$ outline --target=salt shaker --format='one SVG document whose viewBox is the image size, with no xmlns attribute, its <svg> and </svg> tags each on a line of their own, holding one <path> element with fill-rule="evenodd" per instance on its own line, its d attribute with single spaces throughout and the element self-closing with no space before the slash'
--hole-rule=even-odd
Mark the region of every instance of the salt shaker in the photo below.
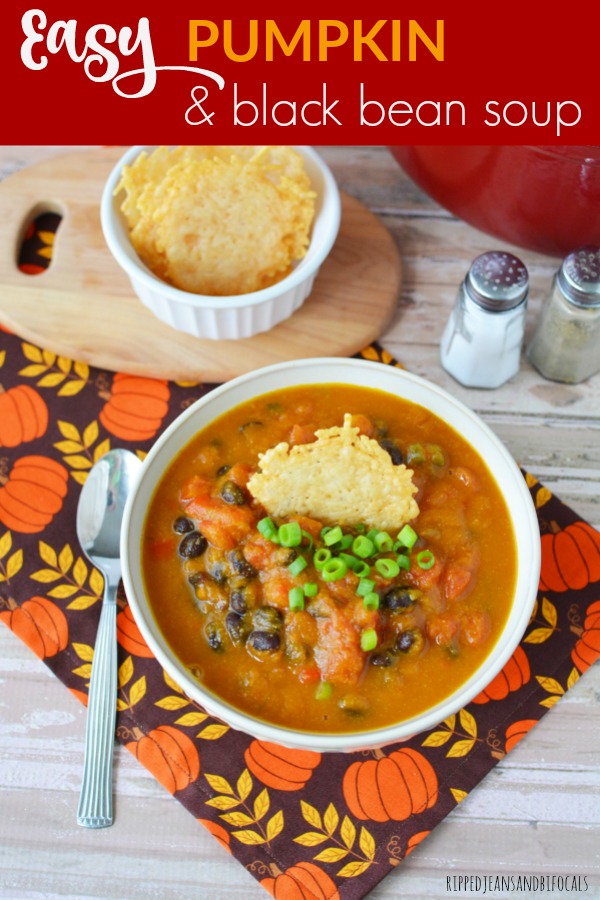
<svg viewBox="0 0 600 900">
<path fill-rule="evenodd" d="M 566 383 L 579 383 L 600 370 L 600 246 L 587 246 L 571 252 L 564 260 L 554 279 L 552 292 L 543 308 L 527 350 L 527 358 L 545 378 Z"/>
<path fill-rule="evenodd" d="M 512 254 L 501 251 L 489 251 L 475 259 L 459 289 L 455 304 L 442 337 L 440 350 L 442 366 L 458 381 L 468 387 L 496 388 L 516 374 L 519 368 L 527 305 L 528 287 L 528 272 L 522 261 Z"/>
</svg>

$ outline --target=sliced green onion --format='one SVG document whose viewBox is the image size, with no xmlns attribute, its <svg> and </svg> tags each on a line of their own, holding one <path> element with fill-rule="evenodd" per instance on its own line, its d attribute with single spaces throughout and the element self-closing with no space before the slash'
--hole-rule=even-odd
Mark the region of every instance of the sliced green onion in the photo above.
<svg viewBox="0 0 600 900">
<path fill-rule="evenodd" d="M 332 558 L 332 554 L 330 549 L 325 548 L 319 548 L 315 553 L 313 557 L 313 564 L 317 570 L 322 570 L 325 564 Z"/>
<path fill-rule="evenodd" d="M 307 561 L 304 557 L 300 555 L 287 567 L 289 571 L 294 577 L 298 575 L 305 569 L 307 565 Z"/>
<path fill-rule="evenodd" d="M 374 543 L 375 542 L 375 538 L 379 532 L 379 529 L 375 528 L 371 529 L 367 532 L 366 537 Z"/>
<path fill-rule="evenodd" d="M 340 541 L 340 546 L 342 550 L 348 550 L 352 545 L 355 537 L 351 534 L 344 534 Z"/>
<path fill-rule="evenodd" d="M 322 578 L 326 581 L 335 581 L 341 579 L 346 575 L 348 568 L 344 560 L 340 558 L 330 558 L 324 565 L 321 571 Z"/>
<path fill-rule="evenodd" d="M 357 595 L 363 597 L 374 590 L 375 586 L 375 582 L 372 580 L 364 578 L 361 578 L 357 587 L 356 591 Z"/>
<path fill-rule="evenodd" d="M 332 685 L 327 682 L 320 682 L 316 690 L 315 695 L 316 700 L 325 700 L 330 698 L 332 694 L 333 690 Z"/>
<path fill-rule="evenodd" d="M 342 540 L 343 534 L 342 530 L 340 526 L 335 526 L 328 531 L 323 537 L 324 544 L 329 547 L 338 542 Z"/>
<path fill-rule="evenodd" d="M 323 541 L 325 537 L 327 533 L 328 533 L 332 530 L 332 526 L 325 526 L 321 529 L 320 533 L 320 537 Z"/>
<path fill-rule="evenodd" d="M 356 534 L 365 534 L 367 529 L 365 525 L 363 524 L 359 524 L 355 526 L 355 530 Z"/>
<path fill-rule="evenodd" d="M 281 545 L 285 547 L 292 547 L 299 546 L 302 540 L 302 530 L 298 522 L 292 520 L 291 522 L 282 524 L 278 530 L 278 535 Z"/>
<path fill-rule="evenodd" d="M 277 532 L 277 527 L 274 523 L 270 517 L 265 517 L 258 521 L 257 525 L 257 529 L 263 537 L 267 539 L 271 539 Z"/>
<path fill-rule="evenodd" d="M 400 554 L 396 556 L 396 561 L 400 569 L 403 569 L 407 571 L 410 570 L 410 557 L 404 554 Z"/>
<path fill-rule="evenodd" d="M 403 548 L 412 549 L 418 538 L 417 534 L 411 526 L 407 524 L 400 531 L 397 536 L 398 541 Z"/>
<path fill-rule="evenodd" d="M 339 552 L 339 558 L 344 560 L 351 571 L 356 571 L 357 566 L 362 565 L 362 560 L 360 560 L 356 557 L 350 554 L 343 552 Z"/>
<path fill-rule="evenodd" d="M 407 454 L 406 458 L 407 464 L 418 463 L 423 463 L 425 460 L 425 453 L 424 449 L 422 445 L 417 443 L 410 445 L 407 449 Z"/>
<path fill-rule="evenodd" d="M 400 568 L 399 564 L 394 560 L 386 558 L 381 558 L 376 560 L 375 567 L 377 570 L 384 578 L 391 579 L 395 577 L 399 574 Z"/>
<path fill-rule="evenodd" d="M 364 596 L 363 601 L 363 605 L 365 609 L 370 610 L 377 610 L 379 607 L 379 595 L 375 592 L 370 592 Z"/>
<path fill-rule="evenodd" d="M 295 586 L 288 591 L 288 601 L 289 609 L 293 611 L 300 611 L 304 609 L 304 592 L 301 586 Z"/>
<path fill-rule="evenodd" d="M 419 552 L 416 557 L 418 566 L 422 569 L 425 570 L 432 568 L 435 563 L 435 556 L 431 550 L 424 550 Z"/>
<path fill-rule="evenodd" d="M 314 543 L 313 538 L 311 534 L 304 530 L 302 530 L 301 533 L 303 538 L 305 538 L 308 542 L 308 548 L 307 548 L 309 552 L 312 551 Z"/>
<path fill-rule="evenodd" d="M 375 629 L 371 628 L 366 630 L 361 634 L 360 643 L 361 649 L 365 652 L 369 652 L 375 649 L 378 643 L 377 633 Z"/>
<path fill-rule="evenodd" d="M 389 552 L 393 550 L 394 541 L 388 533 L 384 531 L 380 531 L 376 536 L 375 534 L 374 542 L 376 547 L 379 552 Z"/>
<path fill-rule="evenodd" d="M 306 582 L 303 587 L 305 597 L 311 597 L 315 596 L 318 592 L 318 585 L 313 582 Z"/>
<path fill-rule="evenodd" d="M 373 554 L 375 547 L 374 543 L 367 536 L 359 535 L 354 540 L 352 544 L 352 551 L 357 556 L 365 559 Z"/>
<path fill-rule="evenodd" d="M 366 578 L 370 574 L 371 570 L 371 566 L 364 560 L 357 560 L 354 570 L 355 574 L 360 578 Z"/>
</svg>

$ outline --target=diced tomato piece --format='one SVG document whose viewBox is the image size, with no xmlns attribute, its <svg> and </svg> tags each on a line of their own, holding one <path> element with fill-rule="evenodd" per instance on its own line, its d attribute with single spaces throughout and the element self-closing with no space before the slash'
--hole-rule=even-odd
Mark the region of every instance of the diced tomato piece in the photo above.
<svg viewBox="0 0 600 900">
<path fill-rule="evenodd" d="M 320 681 L 321 677 L 321 673 L 316 665 L 312 665 L 310 666 L 306 666 L 301 669 L 298 675 L 298 680 L 304 684 L 312 684 Z"/>
<path fill-rule="evenodd" d="M 362 414 L 356 414 L 351 416 L 351 426 L 359 429 L 359 433 L 371 438 L 375 435 L 375 427 L 372 421 L 366 416 Z"/>
<path fill-rule="evenodd" d="M 432 567 L 428 569 L 423 569 L 419 566 L 416 558 L 419 551 L 413 551 L 411 558 L 411 566 L 406 575 L 406 579 L 410 586 L 418 588 L 425 591 L 429 590 L 439 582 L 444 566 L 443 562 L 437 555 Z"/>
<path fill-rule="evenodd" d="M 323 527 L 323 523 L 318 520 L 305 516 L 299 515 L 294 517 L 302 529 L 312 536 L 314 540 L 317 540 Z"/>
<path fill-rule="evenodd" d="M 473 573 L 471 569 L 454 561 L 452 561 L 446 564 L 442 581 L 444 594 L 447 601 L 452 601 L 456 600 L 463 595 L 471 583 Z"/>
<path fill-rule="evenodd" d="M 184 504 L 199 496 L 210 495 L 215 483 L 209 479 L 198 475 L 194 475 L 183 484 L 180 493 L 180 499 Z"/>
<path fill-rule="evenodd" d="M 251 465 L 241 463 L 237 463 L 229 469 L 226 475 L 227 480 L 231 480 L 240 487 L 245 488 L 250 478 L 255 470 Z"/>
<path fill-rule="evenodd" d="M 219 549 L 226 550 L 232 549 L 248 535 L 254 523 L 254 517 L 251 510 L 245 506 L 235 506 L 226 503 L 219 498 L 215 498 L 204 496 L 196 496 L 185 508 L 185 513 L 197 523 L 200 531 L 209 542 Z"/>
<path fill-rule="evenodd" d="M 491 622 L 489 614 L 485 611 L 479 610 L 473 610 L 460 616 L 460 642 L 469 646 L 477 646 L 484 642 L 491 633 Z"/>
<path fill-rule="evenodd" d="M 457 637 L 459 630 L 458 618 L 447 612 L 432 616 L 427 621 L 427 633 L 430 639 L 439 646 L 446 647 L 453 645 Z"/>
<path fill-rule="evenodd" d="M 268 570 L 263 573 L 264 580 L 262 584 L 264 601 L 269 605 L 275 606 L 281 609 L 289 608 L 289 592 L 291 588 L 295 586 L 297 582 L 293 575 L 285 569 L 279 568 L 278 569 Z"/>
<path fill-rule="evenodd" d="M 462 466 L 455 466 L 457 467 L 452 467 L 449 474 L 456 479 L 466 487 L 473 490 L 479 490 L 480 486 L 479 480 L 475 473 L 469 468 Z"/>
<path fill-rule="evenodd" d="M 289 444 L 292 446 L 301 444 L 312 443 L 315 439 L 315 430 L 313 426 L 300 425 L 296 423 L 291 428 L 289 439 Z"/>
<path fill-rule="evenodd" d="M 270 559 L 274 548 L 278 547 L 258 533 L 253 533 L 246 542 L 244 546 L 244 555 L 247 561 L 256 569 L 262 569 L 266 567 Z"/>
<path fill-rule="evenodd" d="M 314 653 L 315 662 L 319 668 L 323 680 L 336 684 L 345 684 L 352 685 L 358 683 L 364 667 L 365 656 L 360 646 L 360 633 L 343 610 L 333 607 L 329 616 L 317 619 L 319 636 Z"/>
</svg>

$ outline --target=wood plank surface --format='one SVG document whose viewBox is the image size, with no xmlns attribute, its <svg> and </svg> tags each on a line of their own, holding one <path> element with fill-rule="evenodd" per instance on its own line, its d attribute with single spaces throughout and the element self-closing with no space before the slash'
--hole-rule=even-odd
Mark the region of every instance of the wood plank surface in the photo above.
<svg viewBox="0 0 600 900">
<path fill-rule="evenodd" d="M 116 821 L 114 827 L 93 833 L 75 825 L 85 728 L 85 710 L 13 634 L 4 627 L 0 629 L 0 897 L 4 900 L 50 900 L 54 898 L 132 900 L 259 900 L 267 894 L 122 747 L 115 750 Z M 402 259 L 403 279 L 400 301 L 391 324 L 382 336 L 382 344 L 412 370 L 440 384 L 477 411 L 505 442 L 517 460 L 596 527 L 600 527 L 600 375 L 577 387 L 545 382 L 524 359 L 518 376 L 495 391 L 462 389 L 440 366 L 438 343 L 459 282 L 476 254 L 498 245 L 494 240 L 447 214 L 407 180 L 385 147 L 330 147 L 320 148 L 343 190 L 367 205 L 391 232 Z M 447 877 L 462 875 L 586 875 L 589 890 L 584 895 L 546 890 L 541 898 L 600 897 L 600 664 L 591 668 L 520 744 L 415 851 L 370 894 L 369 900 L 473 897 L 474 893 L 447 890 Z M 528 264 L 532 284 L 527 330 L 529 334 L 559 260 L 515 249 Z M 0 148 L 0 175 L 60 152 L 61 148 Z M 499 891 L 486 894 L 494 900 L 527 895 Z"/>
</svg>

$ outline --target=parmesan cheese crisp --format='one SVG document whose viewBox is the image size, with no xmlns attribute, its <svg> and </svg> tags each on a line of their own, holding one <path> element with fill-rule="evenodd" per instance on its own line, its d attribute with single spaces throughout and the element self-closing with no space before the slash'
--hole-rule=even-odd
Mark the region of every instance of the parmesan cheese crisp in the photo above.
<svg viewBox="0 0 600 900">
<path fill-rule="evenodd" d="M 290 447 L 287 442 L 280 443 L 259 456 L 259 471 L 250 478 L 247 488 L 269 514 L 279 517 L 307 515 L 329 524 L 352 525 L 363 523 L 367 526 L 384 530 L 399 528 L 420 513 L 413 495 L 418 491 L 412 480 L 412 471 L 402 464 L 395 466 L 389 454 L 373 439 L 361 434 L 358 428 L 351 425 L 352 416 L 346 413 L 343 425 L 316 431 L 316 442 Z"/>
</svg>

